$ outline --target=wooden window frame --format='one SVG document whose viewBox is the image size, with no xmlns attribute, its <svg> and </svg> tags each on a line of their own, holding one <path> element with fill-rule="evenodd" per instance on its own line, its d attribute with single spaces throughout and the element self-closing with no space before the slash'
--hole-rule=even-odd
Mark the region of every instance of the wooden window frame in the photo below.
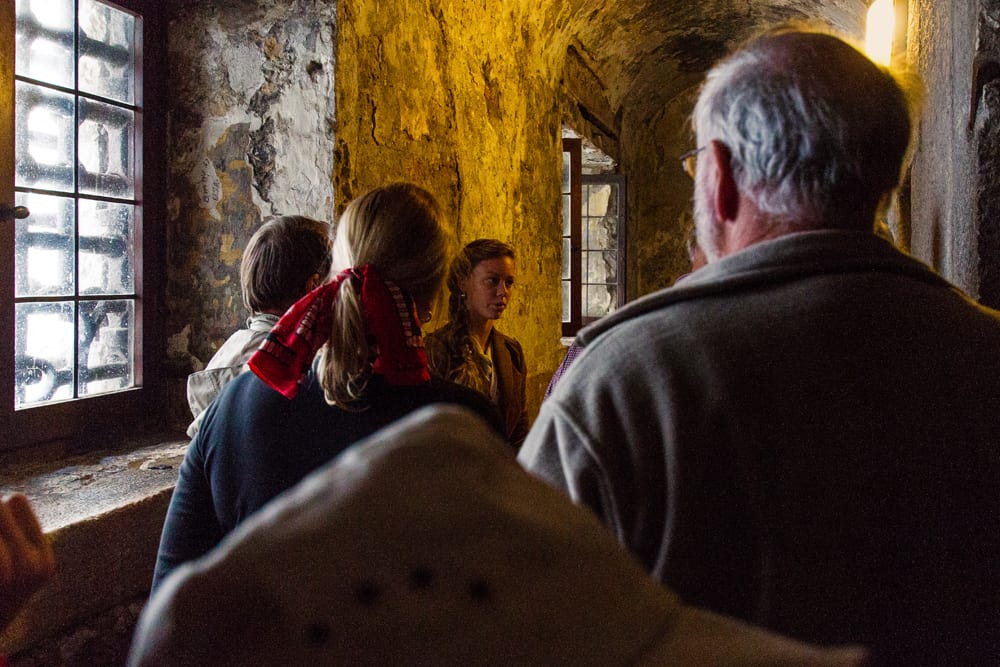
<svg viewBox="0 0 1000 667">
<path fill-rule="evenodd" d="M 564 137 L 563 142 L 563 152 L 570 154 L 570 279 L 570 320 L 562 323 L 562 337 L 572 338 L 582 328 L 600 318 L 583 316 L 583 289 L 582 260 L 583 256 L 582 215 L 583 185 L 615 184 L 619 187 L 618 207 L 618 225 L 616 242 L 617 262 L 616 300 L 615 307 L 620 308 L 626 304 L 627 228 L 625 204 L 627 200 L 627 178 L 620 174 L 582 174 L 582 142 L 580 138 Z"/>
<path fill-rule="evenodd" d="M 135 359 L 135 387 L 123 391 L 14 410 L 15 383 L 13 370 L 15 317 L 14 306 L 14 225 L 11 220 L 0 221 L 0 247 L 6 261 L 0 261 L 5 268 L 0 274 L 0 332 L 0 360 L 0 434 L 0 450 L 17 449 L 39 445 L 60 445 L 66 452 L 109 446 L 122 437 L 143 435 L 163 422 L 162 360 L 166 352 L 159 315 L 165 292 L 166 259 L 164 226 L 166 206 L 166 139 L 165 78 L 166 70 L 166 9 L 160 0 L 117 0 L 107 3 L 142 17 L 142 33 L 136 38 L 136 104 L 143 111 L 135 126 L 136 177 L 142 185 L 134 194 L 141 208 L 135 231 L 135 334 L 138 344 Z M 0 145 L 0 196 L 0 204 L 14 205 L 14 102 L 15 0 L 0 0 L 0 62 L 5 63 L 0 79 Z"/>
<path fill-rule="evenodd" d="M 582 146 L 581 138 L 563 138 L 563 152 L 570 154 L 570 259 L 569 263 L 570 273 L 570 320 L 562 323 L 562 337 L 573 337 L 582 326 L 581 315 L 582 310 L 581 275 L 581 262 L 582 250 L 581 246 Z"/>
</svg>

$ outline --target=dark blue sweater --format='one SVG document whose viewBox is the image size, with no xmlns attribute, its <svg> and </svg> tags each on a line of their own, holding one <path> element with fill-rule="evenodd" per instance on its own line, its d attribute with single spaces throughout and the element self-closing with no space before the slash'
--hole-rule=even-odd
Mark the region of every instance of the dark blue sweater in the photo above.
<svg viewBox="0 0 1000 667">
<path fill-rule="evenodd" d="M 315 374 L 310 372 L 295 399 L 286 399 L 248 371 L 227 384 L 206 412 L 205 418 L 184 459 L 162 531 L 153 583 L 154 590 L 174 568 L 211 550 L 235 527 L 263 505 L 342 452 L 352 444 L 418 408 L 438 401 L 463 405 L 479 413 L 502 435 L 505 429 L 494 405 L 479 393 L 451 382 L 435 380 L 419 386 L 391 387 L 374 379 L 366 410 L 355 412 L 326 404 Z"/>
</svg>

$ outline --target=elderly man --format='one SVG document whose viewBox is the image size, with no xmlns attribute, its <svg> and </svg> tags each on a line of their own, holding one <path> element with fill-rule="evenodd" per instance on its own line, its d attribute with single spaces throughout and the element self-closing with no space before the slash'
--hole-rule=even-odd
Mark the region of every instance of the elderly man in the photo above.
<svg viewBox="0 0 1000 667">
<path fill-rule="evenodd" d="M 590 507 L 652 573 L 691 602 L 809 641 L 866 643 L 877 664 L 975 664 L 1000 658 L 1000 313 L 980 307 L 952 285 L 872 232 L 879 205 L 896 188 L 912 130 L 906 97 L 895 80 L 848 44 L 830 35 L 786 28 L 753 39 L 710 71 L 696 106 L 695 210 L 698 239 L 710 263 L 675 287 L 644 298 L 580 333 L 586 348 L 543 407 L 519 456 L 522 465 Z"/>
</svg>

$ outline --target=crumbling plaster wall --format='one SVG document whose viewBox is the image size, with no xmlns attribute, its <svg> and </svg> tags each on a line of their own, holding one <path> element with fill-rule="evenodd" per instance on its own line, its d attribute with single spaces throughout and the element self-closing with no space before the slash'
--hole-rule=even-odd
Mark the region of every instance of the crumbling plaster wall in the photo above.
<svg viewBox="0 0 1000 667">
<path fill-rule="evenodd" d="M 240 304 L 238 274 L 240 250 L 265 214 L 297 212 L 329 219 L 353 197 L 390 180 L 407 179 L 423 185 L 439 197 L 461 244 L 484 235 L 510 241 L 518 251 L 518 289 L 500 327 L 521 340 L 529 361 L 529 404 L 534 410 L 559 359 L 560 160 L 558 111 L 551 54 L 565 54 L 565 41 L 547 39 L 522 2 L 377 2 L 373 0 L 316 1 L 218 0 L 210 3 L 182 2 L 174 8 L 170 43 L 171 80 L 177 82 L 171 121 L 170 198 L 169 365 L 177 380 L 201 366 L 245 316 Z M 430 328 L 443 324 L 445 308 L 441 300 Z M 562 8 L 546 18 L 559 22 Z"/>
<path fill-rule="evenodd" d="M 309 0 L 219 0 L 207 3 L 184 0 L 171 6 L 169 53 L 172 105 L 169 111 L 168 333 L 168 373 L 179 380 L 203 366 L 218 347 L 248 317 L 242 303 L 238 274 L 242 250 L 265 216 L 283 214 L 301 214 L 328 221 L 333 218 L 333 136 L 336 122 L 334 88 L 334 43 L 336 39 L 336 11 L 332 3 Z"/>
<path fill-rule="evenodd" d="M 552 53 L 565 53 L 565 40 L 554 51 L 550 40 L 559 42 L 558 33 L 545 34 L 535 21 L 537 9 L 524 2 L 441 0 L 389 3 L 372 0 L 341 0 L 338 13 L 337 104 L 342 112 L 337 126 L 336 183 L 338 204 L 388 180 L 407 179 L 424 185 L 440 199 L 461 245 L 481 236 L 510 241 L 517 253 L 517 289 L 498 328 L 521 341 L 527 358 L 529 415 L 533 417 L 552 372 L 560 361 L 560 184 L 561 170 L 560 115 L 556 98 Z M 444 302 L 438 303 L 430 329 L 446 322 Z"/>
</svg>

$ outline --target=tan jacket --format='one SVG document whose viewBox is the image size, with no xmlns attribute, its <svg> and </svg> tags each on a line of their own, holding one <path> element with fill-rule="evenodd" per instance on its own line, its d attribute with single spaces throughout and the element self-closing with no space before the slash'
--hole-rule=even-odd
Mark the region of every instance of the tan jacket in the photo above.
<svg viewBox="0 0 1000 667">
<path fill-rule="evenodd" d="M 516 450 L 521 446 L 528 431 L 528 422 L 526 404 L 526 364 L 522 348 L 517 340 L 501 333 L 494 328 L 492 335 L 492 357 L 498 388 L 496 403 L 504 421 L 508 441 Z M 443 335 L 452 325 L 448 325 L 425 336 L 425 344 L 431 373 L 441 378 L 456 381 L 455 373 L 454 356 L 446 349 Z"/>
</svg>

